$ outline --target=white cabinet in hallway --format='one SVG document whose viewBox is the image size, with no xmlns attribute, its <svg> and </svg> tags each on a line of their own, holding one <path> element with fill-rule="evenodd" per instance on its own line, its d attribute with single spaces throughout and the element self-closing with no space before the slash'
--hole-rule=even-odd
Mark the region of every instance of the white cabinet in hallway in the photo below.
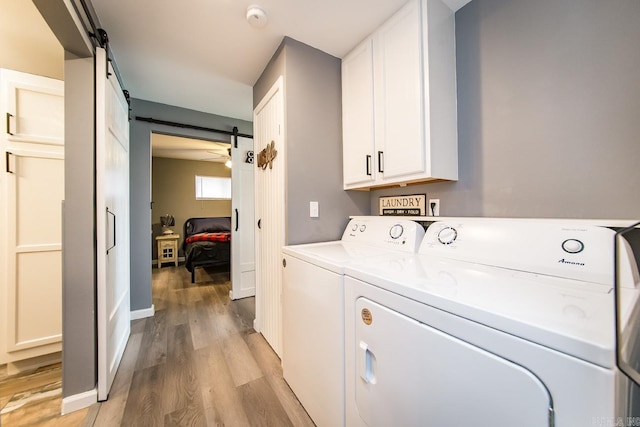
<svg viewBox="0 0 640 427">
<path fill-rule="evenodd" d="M 365 189 L 396 184 L 440 180 L 457 180 L 457 131 L 454 12 L 440 0 L 412 0 L 343 59 L 342 72 L 343 96 L 343 172 L 345 189 Z"/>
<path fill-rule="evenodd" d="M 48 355 L 58 359 L 61 350 L 62 326 L 62 203 L 64 197 L 64 82 L 54 79 L 4 69 L 0 71 L 0 89 L 1 111 L 5 127 L 0 138 L 0 146 L 5 164 L 0 179 L 0 350 L 0 364 L 8 364 L 9 374 L 53 360 L 25 360 Z"/>
</svg>

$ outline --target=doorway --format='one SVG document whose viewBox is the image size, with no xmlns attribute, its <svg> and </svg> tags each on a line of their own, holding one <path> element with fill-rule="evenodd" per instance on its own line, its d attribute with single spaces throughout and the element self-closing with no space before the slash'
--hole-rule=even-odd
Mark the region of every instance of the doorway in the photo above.
<svg viewBox="0 0 640 427">
<path fill-rule="evenodd" d="M 192 275 L 196 285 L 210 279 L 210 272 L 192 265 L 201 265 L 198 250 L 194 245 L 203 245 L 209 255 L 220 253 L 222 258 L 231 261 L 227 268 L 231 282 L 230 298 L 235 299 L 249 297 L 255 294 L 253 222 L 253 141 L 249 138 L 233 137 L 229 143 L 222 138 L 210 139 L 193 138 L 157 132 L 151 132 L 151 186 L 152 264 L 152 281 L 157 279 L 156 272 L 174 266 Z M 193 241 L 192 220 L 187 228 L 187 222 L 194 218 L 202 224 L 201 218 L 211 219 L 216 225 L 210 230 L 200 230 L 219 234 L 227 232 L 231 242 Z M 166 255 L 176 250 L 176 259 L 167 259 Z M 224 236 L 197 236 L 218 239 Z M 228 230 L 224 227 L 218 229 L 220 224 L 228 224 Z M 208 265 L 205 257 L 202 265 Z"/>
</svg>

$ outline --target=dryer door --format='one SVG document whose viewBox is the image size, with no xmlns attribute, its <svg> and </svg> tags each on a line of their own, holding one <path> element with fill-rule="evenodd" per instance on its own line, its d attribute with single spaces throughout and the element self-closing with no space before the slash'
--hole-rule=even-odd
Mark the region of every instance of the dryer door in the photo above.
<svg viewBox="0 0 640 427">
<path fill-rule="evenodd" d="M 355 350 L 356 358 L 355 399 L 359 414 L 365 424 L 372 427 L 393 425 L 414 426 L 472 425 L 499 427 L 547 426 L 552 424 L 552 401 L 546 387 L 534 374 L 520 366 L 362 297 L 356 301 L 357 312 Z"/>
</svg>

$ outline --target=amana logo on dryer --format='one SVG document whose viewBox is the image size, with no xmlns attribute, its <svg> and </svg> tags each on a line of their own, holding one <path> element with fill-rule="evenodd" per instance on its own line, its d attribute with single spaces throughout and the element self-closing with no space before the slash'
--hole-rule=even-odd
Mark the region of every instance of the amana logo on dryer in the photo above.
<svg viewBox="0 0 640 427">
<path fill-rule="evenodd" d="M 563 258 L 559 260 L 558 263 L 574 265 L 581 266 L 585 266 L 585 264 L 581 262 L 579 262 L 569 261 L 564 258 Z"/>
</svg>

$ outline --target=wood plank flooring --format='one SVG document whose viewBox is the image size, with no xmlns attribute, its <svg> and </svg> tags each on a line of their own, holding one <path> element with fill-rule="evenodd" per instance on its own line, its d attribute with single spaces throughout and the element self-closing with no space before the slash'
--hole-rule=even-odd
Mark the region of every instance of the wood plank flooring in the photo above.
<svg viewBox="0 0 640 427">
<path fill-rule="evenodd" d="M 2 427 L 27 425 L 78 426 L 307 426 L 314 425 L 282 377 L 280 360 L 262 336 L 253 330 L 254 298 L 231 301 L 228 296 L 230 288 L 229 272 L 219 269 L 197 269 L 196 283 L 190 283 L 190 275 L 183 266 L 153 269 L 153 301 L 156 312 L 154 317 L 132 322 L 132 332 L 108 400 L 64 417 L 53 416 L 56 409 L 59 413 L 60 395 L 57 391 L 58 406 L 47 417 L 37 418 L 46 406 L 28 408 L 29 415 L 1 417 Z M 5 408 L 8 401 L 0 381 L 0 404 Z"/>
</svg>

